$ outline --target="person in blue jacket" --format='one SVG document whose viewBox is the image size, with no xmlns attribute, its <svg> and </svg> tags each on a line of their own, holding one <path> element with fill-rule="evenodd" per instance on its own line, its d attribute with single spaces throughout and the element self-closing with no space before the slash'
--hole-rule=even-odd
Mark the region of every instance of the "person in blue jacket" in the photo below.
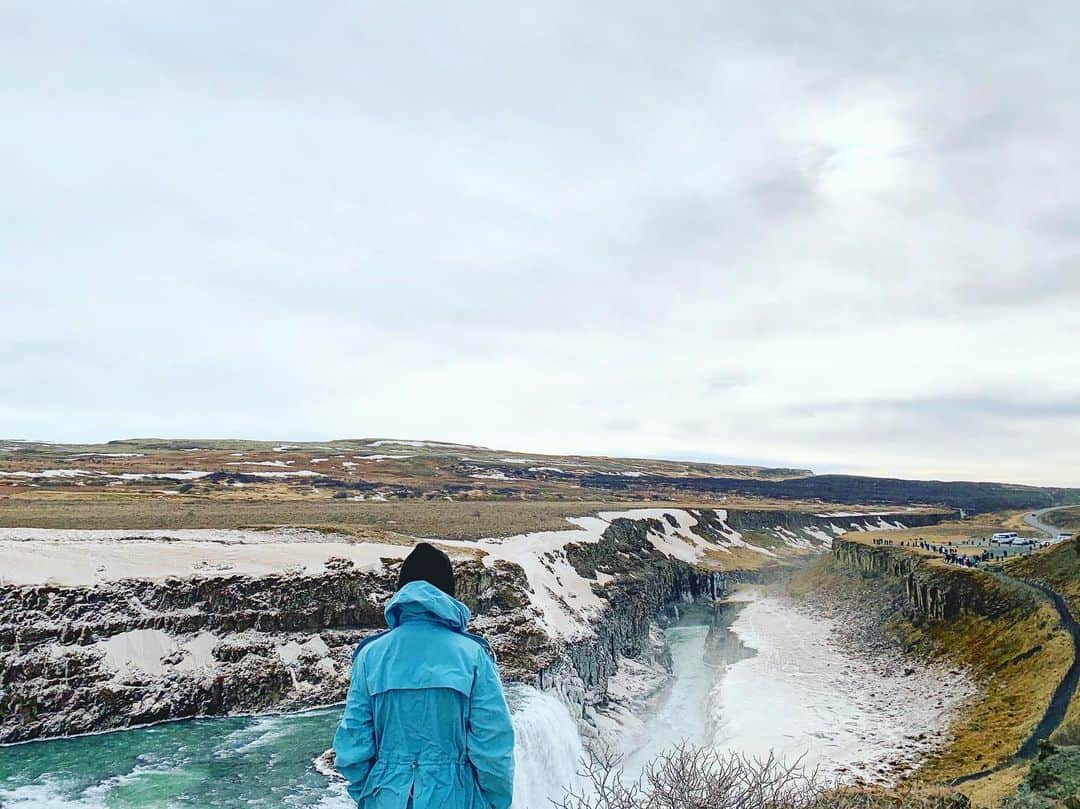
<svg viewBox="0 0 1080 809">
<path fill-rule="evenodd" d="M 446 554 L 427 543 L 419 543 L 404 561 L 398 577 L 398 589 L 383 611 L 389 630 L 363 640 L 355 651 L 346 706 L 334 738 L 337 770 L 346 778 L 349 794 L 360 809 L 509 809 L 512 800 L 514 732 L 491 650 L 485 640 L 465 631 L 471 612 L 456 598 L 452 566 Z"/>
</svg>

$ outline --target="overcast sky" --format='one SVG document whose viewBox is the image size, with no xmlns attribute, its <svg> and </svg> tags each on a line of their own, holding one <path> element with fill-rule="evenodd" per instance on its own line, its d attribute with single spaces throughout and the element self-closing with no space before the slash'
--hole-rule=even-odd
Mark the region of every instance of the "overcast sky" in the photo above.
<svg viewBox="0 0 1080 809">
<path fill-rule="evenodd" d="M 369 436 L 441 439 L 523 450 L 685 457 L 805 466 L 830 471 L 1080 485 L 1080 11 L 1074 2 L 678 2 L 600 1 L 293 3 L 12 0 L 0 7 L 0 437 L 78 441 L 144 436 L 310 439 Z"/>
</svg>

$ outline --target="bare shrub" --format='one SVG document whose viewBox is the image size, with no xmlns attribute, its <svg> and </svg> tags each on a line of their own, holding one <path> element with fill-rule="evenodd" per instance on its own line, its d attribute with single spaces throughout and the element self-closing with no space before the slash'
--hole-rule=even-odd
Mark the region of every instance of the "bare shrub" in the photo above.
<svg viewBox="0 0 1080 809">
<path fill-rule="evenodd" d="M 968 809 L 970 802 L 966 796 L 954 790 L 942 788 L 917 786 L 896 790 L 889 790 L 877 788 L 851 788 L 840 790 L 833 790 L 822 794 L 815 805 L 820 809 Z"/>
<path fill-rule="evenodd" d="M 584 788 L 570 792 L 562 801 L 561 809 L 962 809 L 970 805 L 965 797 L 953 791 L 913 787 L 900 791 L 854 787 L 842 788 L 825 780 L 815 771 L 807 771 L 800 759 L 790 764 L 771 754 L 763 759 L 683 744 L 663 753 L 647 765 L 637 780 L 626 778 L 620 757 L 607 750 L 592 750 L 583 763 Z"/>
</svg>

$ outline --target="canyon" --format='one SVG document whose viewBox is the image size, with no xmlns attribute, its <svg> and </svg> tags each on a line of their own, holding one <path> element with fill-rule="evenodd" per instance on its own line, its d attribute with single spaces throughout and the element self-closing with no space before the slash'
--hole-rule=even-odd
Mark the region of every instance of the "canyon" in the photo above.
<svg viewBox="0 0 1080 809">
<path fill-rule="evenodd" d="M 292 530 L 249 532 L 75 532 L 6 529 L 0 539 L 0 557 L 48 559 L 35 584 L 26 580 L 32 565 L 4 564 L 5 570 L 21 569 L 22 581 L 0 585 L 0 741 L 8 742 L 97 731 L 187 717 L 299 709 L 341 701 L 347 684 L 351 650 L 360 638 L 383 627 L 381 608 L 394 589 L 397 567 L 409 544 L 374 544 L 331 533 Z M 697 600 L 712 602 L 724 596 L 734 582 L 764 578 L 794 556 L 824 552 L 843 531 L 891 528 L 902 520 L 933 518 L 897 513 L 823 516 L 713 510 L 640 510 L 575 519 L 576 528 L 492 540 L 442 542 L 457 566 L 460 598 L 475 612 L 472 628 L 490 639 L 505 679 L 556 692 L 581 715 L 606 701 L 608 683 L 622 660 L 641 654 L 655 618 L 666 606 Z M 755 554 L 768 564 L 753 571 L 723 570 L 722 559 L 736 550 Z M 272 559 L 281 569 L 245 568 L 251 559 Z M 109 552 L 119 556 L 115 568 L 108 565 Z"/>
</svg>

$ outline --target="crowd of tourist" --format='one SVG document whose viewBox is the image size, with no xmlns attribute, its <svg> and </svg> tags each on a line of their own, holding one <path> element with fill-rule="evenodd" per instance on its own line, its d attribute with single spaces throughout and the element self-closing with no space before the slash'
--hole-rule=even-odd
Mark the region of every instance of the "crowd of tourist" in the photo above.
<svg viewBox="0 0 1080 809">
<path fill-rule="evenodd" d="M 874 538 L 873 543 L 877 545 L 918 548 L 939 555 L 946 563 L 971 568 L 979 567 L 983 563 L 1001 560 L 1009 557 L 1009 550 L 1005 548 L 992 548 L 990 540 L 982 539 L 973 539 L 970 544 L 985 543 L 987 547 L 980 553 L 970 554 L 958 553 L 954 546 L 930 543 L 921 538 L 917 538 L 913 540 L 896 540 L 884 538 Z M 1048 541 L 1040 543 L 1032 543 L 1026 546 L 1030 552 L 1037 548 L 1050 546 Z"/>
</svg>

